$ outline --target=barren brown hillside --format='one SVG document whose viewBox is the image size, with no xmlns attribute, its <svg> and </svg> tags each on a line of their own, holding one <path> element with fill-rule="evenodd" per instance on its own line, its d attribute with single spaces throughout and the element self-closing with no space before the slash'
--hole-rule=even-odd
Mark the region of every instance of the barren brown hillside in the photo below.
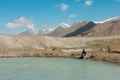
<svg viewBox="0 0 120 80">
<path fill-rule="evenodd" d="M 86 21 L 82 21 L 84 22 L 78 22 L 74 24 L 68 29 L 59 34 L 59 36 L 68 36 L 66 37 L 76 36 L 92 28 L 92 26 L 93 28 L 95 24 L 92 22 Z"/>
<path fill-rule="evenodd" d="M 115 41 L 119 42 L 120 36 L 116 36 L 102 37 L 72 37 L 66 38 L 56 37 L 40 36 L 21 36 L 5 35 L 0 35 L 0 49 L 44 49 L 52 47 L 67 48 L 79 48 L 88 47 L 92 47 L 89 44 L 100 41 L 101 43 L 98 44 L 102 45 L 103 43 L 107 43 L 112 41 L 113 42 L 117 42 Z"/>
<path fill-rule="evenodd" d="M 107 22 L 97 24 L 94 28 L 90 29 L 88 32 L 84 32 L 86 33 L 82 35 L 93 36 L 109 36 L 116 35 L 120 35 L 120 17 L 118 17 L 118 18 L 106 21 Z"/>
</svg>

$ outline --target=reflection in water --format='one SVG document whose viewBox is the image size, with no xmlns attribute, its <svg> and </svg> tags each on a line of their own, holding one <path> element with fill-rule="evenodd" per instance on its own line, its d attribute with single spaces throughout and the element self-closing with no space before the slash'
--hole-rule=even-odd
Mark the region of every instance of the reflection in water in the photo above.
<svg viewBox="0 0 120 80">
<path fill-rule="evenodd" d="M 100 62 L 88 61 L 76 59 L 72 59 L 58 58 L 1 58 L 0 61 L 0 80 L 120 80 L 120 75 L 119 77 L 120 71 L 120 66 L 118 66 L 106 63 Z"/>
</svg>

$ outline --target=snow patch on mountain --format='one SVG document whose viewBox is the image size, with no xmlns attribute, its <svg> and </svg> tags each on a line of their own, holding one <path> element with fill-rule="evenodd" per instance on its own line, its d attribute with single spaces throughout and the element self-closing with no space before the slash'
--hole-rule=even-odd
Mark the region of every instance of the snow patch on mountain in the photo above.
<svg viewBox="0 0 120 80">
<path fill-rule="evenodd" d="M 102 21 L 94 21 L 94 23 L 104 23 L 108 21 L 120 18 L 120 17 L 112 17 L 114 18 L 110 18 Z"/>
<path fill-rule="evenodd" d="M 71 26 L 65 23 L 62 23 L 58 26 L 62 26 L 60 27 L 67 28 Z"/>
</svg>

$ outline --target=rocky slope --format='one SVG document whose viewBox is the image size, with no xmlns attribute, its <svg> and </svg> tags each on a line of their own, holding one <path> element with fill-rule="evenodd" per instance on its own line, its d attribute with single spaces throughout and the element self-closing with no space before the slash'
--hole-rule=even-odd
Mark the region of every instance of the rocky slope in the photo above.
<svg viewBox="0 0 120 80">
<path fill-rule="evenodd" d="M 57 36 L 61 37 L 65 37 L 80 36 L 107 36 L 120 35 L 120 17 L 114 17 L 116 18 L 111 18 L 106 20 L 97 22 L 87 21 L 77 22 L 67 29 L 66 30 L 62 30 L 59 32 L 60 31 L 55 31 L 59 33 L 53 33 L 51 34 Z M 59 28 L 58 30 L 60 30 Z"/>
<path fill-rule="evenodd" d="M 91 43 L 95 41 L 99 41 L 102 40 L 103 42 L 106 41 L 111 41 L 115 39 L 116 40 L 117 38 L 119 42 L 120 36 L 116 36 L 104 37 L 73 37 L 67 38 L 55 37 L 39 36 L 23 36 L 7 35 L 0 35 L 0 49 L 33 49 L 31 48 L 36 49 L 43 49 L 52 47 L 67 48 L 72 48 L 85 47 L 89 47 L 88 43 L 90 42 Z"/>
<path fill-rule="evenodd" d="M 77 36 L 84 33 L 85 32 L 89 30 L 95 26 L 96 24 L 92 22 L 82 21 L 84 22 L 80 22 L 76 23 L 72 26 L 71 25 L 71 29 L 70 27 L 69 30 L 64 31 L 67 33 L 63 35 L 65 36 L 63 37 L 68 37 Z"/>
<path fill-rule="evenodd" d="M 69 29 L 70 26 L 68 24 L 62 23 L 60 24 L 59 24 L 55 30 L 49 34 L 47 35 L 50 36 L 60 36 L 60 34 L 62 34 L 65 30 Z"/>
<path fill-rule="evenodd" d="M 0 49 L 30 49 L 28 48 L 39 49 L 48 48 L 53 46 L 60 47 L 77 47 L 85 45 L 84 43 L 84 39 L 78 38 L 60 38 L 54 37 L 40 36 L 20 36 L 16 35 L 18 36 L 15 36 L 11 35 L 13 36 L 7 35 L 0 35 Z"/>
<path fill-rule="evenodd" d="M 120 35 L 120 17 L 116 17 L 116 18 L 107 19 L 107 20 L 100 22 L 98 22 L 96 26 L 83 34 L 81 35 L 90 36 L 109 36 L 116 35 Z"/>
</svg>

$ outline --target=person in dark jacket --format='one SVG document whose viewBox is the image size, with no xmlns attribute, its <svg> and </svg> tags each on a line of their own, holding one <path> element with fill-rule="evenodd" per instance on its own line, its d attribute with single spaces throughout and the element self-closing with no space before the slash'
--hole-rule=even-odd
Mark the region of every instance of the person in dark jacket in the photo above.
<svg viewBox="0 0 120 80">
<path fill-rule="evenodd" d="M 82 56 L 78 59 L 84 59 L 84 58 L 87 54 L 84 48 L 81 55 Z"/>
</svg>

